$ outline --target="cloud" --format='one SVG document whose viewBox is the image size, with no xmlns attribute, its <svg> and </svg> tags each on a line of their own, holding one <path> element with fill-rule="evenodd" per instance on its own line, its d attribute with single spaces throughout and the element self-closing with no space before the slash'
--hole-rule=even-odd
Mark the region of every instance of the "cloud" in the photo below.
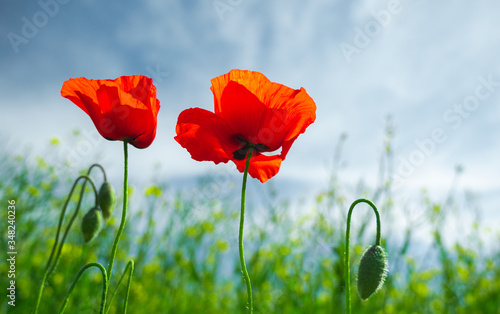
<svg viewBox="0 0 500 314">
<path fill-rule="evenodd" d="M 301 1 L 238 1 L 224 14 L 222 21 L 211 0 L 195 4 L 184 2 L 157 1 L 124 4 L 119 2 L 68 2 L 16 55 L 8 45 L 7 32 L 21 30 L 23 16 L 32 17 L 40 8 L 36 3 L 25 6 L 16 1 L 8 1 L 1 13 L 3 19 L 0 61 L 2 72 L 0 79 L 0 131 L 36 143 L 46 141 L 50 136 L 63 134 L 74 128 L 92 128 L 88 118 L 59 95 L 61 83 L 70 77 L 109 78 L 132 74 L 151 75 L 152 68 L 168 74 L 155 82 L 162 105 L 159 115 L 158 135 L 152 147 L 138 158 L 148 162 L 163 161 L 165 174 L 201 173 L 214 165 L 197 164 L 172 140 L 176 119 L 181 110 L 191 107 L 213 108 L 213 99 L 209 89 L 210 79 L 234 68 L 244 68 L 261 71 L 272 80 L 295 88 L 304 87 L 318 104 L 318 120 L 296 142 L 280 172 L 280 178 L 297 178 L 303 164 L 315 168 L 302 174 L 318 185 L 317 179 L 332 157 L 333 148 L 341 131 L 349 134 L 344 157 L 348 162 L 347 172 L 355 183 L 360 177 L 376 183 L 378 159 L 382 149 L 384 119 L 390 113 L 396 124 L 396 157 L 407 158 L 417 147 L 415 141 L 427 137 L 435 127 L 448 128 L 442 117 L 445 110 L 474 91 L 479 76 L 500 75 L 500 64 L 497 56 L 500 46 L 498 11 L 500 4 L 491 0 L 479 4 L 400 0 L 400 13 L 392 14 L 385 27 L 378 22 L 382 10 L 389 10 L 390 1 L 365 1 L 358 4 L 327 0 L 308 3 Z M 499 155 L 492 136 L 499 133 L 498 96 L 489 99 L 442 145 L 417 169 L 418 176 L 407 178 L 409 187 L 430 182 L 449 183 L 432 178 L 446 177 L 455 163 L 473 163 L 479 151 L 486 156 Z M 368 37 L 369 43 L 348 62 L 339 45 L 343 42 L 353 45 L 359 30 L 365 31 L 379 23 L 379 30 Z M 28 107 L 31 117 L 38 117 L 46 126 L 33 131 L 34 119 L 20 119 Z M 490 159 L 481 166 L 493 168 L 498 174 L 498 166 Z M 484 168 L 478 169 L 471 183 L 485 173 Z"/>
</svg>

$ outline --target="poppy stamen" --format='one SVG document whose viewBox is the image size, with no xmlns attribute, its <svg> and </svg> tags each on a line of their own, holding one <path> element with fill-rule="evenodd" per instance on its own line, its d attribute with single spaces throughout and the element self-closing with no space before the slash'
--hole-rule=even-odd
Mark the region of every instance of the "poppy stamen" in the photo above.
<svg viewBox="0 0 500 314">
<path fill-rule="evenodd" d="M 237 160 L 243 160 L 246 158 L 248 151 L 251 147 L 253 147 L 255 151 L 262 152 L 270 149 L 270 147 L 266 145 L 262 144 L 254 144 L 244 139 L 241 135 L 236 135 L 236 139 L 240 141 L 243 146 L 237 150 L 233 152 L 233 157 Z"/>
<path fill-rule="evenodd" d="M 250 145 L 252 144 L 247 143 L 241 148 L 233 152 L 233 157 L 237 160 L 242 160 L 246 158 L 247 153 L 250 148 Z"/>
<path fill-rule="evenodd" d="M 262 144 L 258 143 L 260 144 L 255 144 L 254 147 L 257 151 L 262 152 L 270 149 L 270 147 L 266 145 Z"/>
</svg>

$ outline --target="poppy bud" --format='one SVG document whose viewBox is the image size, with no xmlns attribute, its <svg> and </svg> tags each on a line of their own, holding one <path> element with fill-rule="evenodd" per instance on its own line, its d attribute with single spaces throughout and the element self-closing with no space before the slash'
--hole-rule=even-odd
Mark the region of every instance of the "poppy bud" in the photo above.
<svg viewBox="0 0 500 314">
<path fill-rule="evenodd" d="M 99 199 L 99 205 L 101 209 L 104 219 L 108 219 L 111 215 L 114 209 L 114 207 L 116 200 L 116 195 L 113 186 L 108 182 L 104 182 L 100 188 L 98 197 Z"/>
<path fill-rule="evenodd" d="M 99 207 L 95 207 L 90 210 L 87 213 L 83 218 L 82 223 L 82 232 L 84 237 L 84 241 L 87 243 L 94 239 L 102 227 L 103 217 L 102 213 Z"/>
<path fill-rule="evenodd" d="M 388 269 L 387 254 L 381 246 L 373 245 L 364 252 L 361 259 L 358 271 L 358 292 L 360 297 L 363 301 L 367 299 L 381 288 L 386 277 Z"/>
</svg>

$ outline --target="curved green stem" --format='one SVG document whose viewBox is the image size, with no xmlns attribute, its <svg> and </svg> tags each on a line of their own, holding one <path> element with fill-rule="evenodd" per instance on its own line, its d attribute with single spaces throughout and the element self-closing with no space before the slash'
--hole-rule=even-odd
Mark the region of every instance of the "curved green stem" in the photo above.
<svg viewBox="0 0 500 314">
<path fill-rule="evenodd" d="M 127 210 L 128 188 L 128 147 L 127 141 L 124 141 L 124 175 L 123 198 L 123 207 L 121 220 L 119 228 L 112 248 L 112 252 L 110 260 L 108 266 L 108 271 L 107 275 L 109 280 L 110 280 L 112 272 L 118 244 L 120 238 L 125 226 Z"/>
<path fill-rule="evenodd" d="M 79 279 L 85 270 L 91 267 L 96 267 L 100 269 L 102 274 L 103 280 L 103 285 L 101 303 L 100 309 L 99 313 L 104 313 L 104 311 L 108 286 L 108 281 L 106 273 L 106 269 L 99 263 L 89 263 L 81 268 L 77 274 L 64 300 L 59 313 L 62 314 L 65 310 L 69 299 Z"/>
<path fill-rule="evenodd" d="M 250 313 L 253 313 L 253 304 L 251 283 L 249 275 L 246 266 L 244 257 L 243 242 L 243 228 L 244 224 L 245 204 L 246 186 L 248 171 L 253 150 L 253 145 L 250 145 L 248 152 L 246 164 L 243 177 L 242 189 L 241 202 L 240 225 L 239 226 L 239 253 L 240 263 L 242 268 L 242 272 L 246 283 L 248 299 L 248 308 L 250 311 Z"/>
<path fill-rule="evenodd" d="M 104 182 L 107 182 L 107 178 L 106 173 L 104 169 L 101 165 L 96 163 L 96 164 L 91 165 L 89 169 L 88 170 L 88 174 L 86 175 L 89 175 L 91 171 L 94 167 L 99 167 L 101 170 L 103 174 L 104 180 Z"/>
<path fill-rule="evenodd" d="M 75 181 L 62 209 L 60 217 L 58 224 L 55 241 L 50 254 L 41 283 L 34 312 L 35 314 L 38 313 L 38 310 L 46 280 L 57 264 L 62 250 L 62 247 L 65 241 L 67 233 L 76 217 L 78 213 L 85 189 L 85 185 L 87 181 L 91 182 L 95 193 L 95 199 L 97 205 L 97 191 L 93 182 L 88 176 L 79 176 Z M 60 243 L 58 252 L 54 263 L 52 263 L 52 259 L 54 258 L 54 254 L 58 245 L 60 233 L 62 226 L 63 221 L 69 202 L 78 182 L 83 179 L 85 180 L 82 186 L 78 204 L 74 213 L 69 223 L 65 233 Z"/>
<path fill-rule="evenodd" d="M 127 263 L 127 265 L 118 282 L 116 288 L 113 293 L 107 304 L 106 308 L 105 313 L 108 313 L 111 305 L 118 290 L 128 270 L 130 269 L 129 277 L 127 286 L 126 297 L 124 303 L 124 313 L 126 313 L 128 302 L 129 293 L 130 289 L 131 281 L 134 269 L 134 262 L 135 261 L 131 260 Z"/>
<path fill-rule="evenodd" d="M 38 294 L 37 301 L 34 312 L 36 314 L 38 313 L 38 310 L 41 299 L 47 276 L 47 272 L 46 270 L 42 278 L 41 284 L 39 288 L 39 292 Z"/>
<path fill-rule="evenodd" d="M 381 235 L 381 231 L 380 218 L 379 213 L 375 205 L 370 201 L 366 199 L 359 199 L 354 201 L 349 209 L 347 220 L 346 236 L 345 249 L 345 280 L 346 290 L 345 295 L 346 309 L 346 313 L 351 313 L 351 303 L 350 280 L 350 263 L 349 250 L 350 228 L 352 212 L 355 206 L 359 203 L 365 203 L 369 205 L 374 210 L 376 217 L 377 228 L 376 235 L 376 241 L 375 245 L 380 245 Z"/>
<path fill-rule="evenodd" d="M 124 314 L 127 312 L 128 300 L 130 292 L 130 288 L 134 269 L 134 261 L 130 259 L 129 264 L 131 265 L 130 272 L 127 285 L 127 289 L 125 298 L 124 303 Z"/>
<path fill-rule="evenodd" d="M 90 182 L 94 191 L 95 197 L 95 205 L 97 208 L 98 204 L 98 193 L 94 183 L 93 182 L 88 176 L 84 176 L 88 179 L 83 183 L 82 188 L 80 194 L 79 200 L 75 211 L 65 231 L 60 245 L 57 253 L 56 258 L 50 270 L 49 271 L 47 276 L 51 274 L 57 265 L 59 261 L 61 254 L 63 245 L 65 241 L 71 227 L 73 223 L 76 219 L 78 215 L 81 205 L 83 197 L 85 190 L 85 186 L 88 180 L 88 182 Z M 89 175 L 90 171 L 89 169 L 88 173 Z"/>
</svg>

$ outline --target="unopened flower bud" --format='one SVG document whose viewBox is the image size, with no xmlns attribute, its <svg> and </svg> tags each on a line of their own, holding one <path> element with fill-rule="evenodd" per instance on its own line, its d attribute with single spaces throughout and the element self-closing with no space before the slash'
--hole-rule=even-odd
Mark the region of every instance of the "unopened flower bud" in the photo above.
<svg viewBox="0 0 500 314">
<path fill-rule="evenodd" d="M 378 291 L 382 286 L 386 277 L 388 269 L 387 254 L 381 246 L 373 245 L 364 252 L 361 259 L 358 272 L 358 292 L 361 299 L 364 300 L 368 299 L 371 295 Z"/>
<path fill-rule="evenodd" d="M 84 237 L 84 241 L 87 243 L 94 239 L 100 230 L 102 226 L 103 220 L 103 216 L 101 211 L 99 207 L 95 207 L 90 210 L 87 213 L 83 218 L 82 223 L 82 232 Z"/>
<path fill-rule="evenodd" d="M 115 204 L 116 200 L 116 195 L 113 186 L 108 182 L 104 182 L 101 187 L 99 191 L 99 205 L 101 209 L 104 219 L 108 219 L 111 215 L 114 209 Z"/>
</svg>

